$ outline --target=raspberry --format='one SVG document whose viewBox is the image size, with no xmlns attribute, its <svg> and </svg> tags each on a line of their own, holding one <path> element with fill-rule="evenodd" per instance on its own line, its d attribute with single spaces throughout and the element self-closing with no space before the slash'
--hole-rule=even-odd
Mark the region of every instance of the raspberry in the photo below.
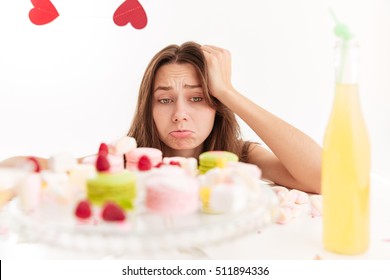
<svg viewBox="0 0 390 280">
<path fill-rule="evenodd" d="M 110 165 L 108 161 L 107 156 L 102 155 L 98 155 L 96 162 L 96 169 L 101 172 L 108 171 L 110 169 Z"/>
<path fill-rule="evenodd" d="M 99 147 L 98 155 L 100 155 L 107 156 L 109 152 L 109 149 L 106 143 L 101 143 Z"/>
<path fill-rule="evenodd" d="M 92 213 L 91 208 L 89 201 L 85 200 L 83 200 L 79 202 L 75 210 L 75 214 L 78 218 L 82 219 L 86 219 L 90 218 Z"/>
<path fill-rule="evenodd" d="M 163 162 L 160 162 L 154 167 L 159 168 L 163 165 L 164 165 Z"/>
<path fill-rule="evenodd" d="M 180 168 L 180 165 L 181 167 L 180 162 L 176 161 L 171 161 L 170 160 L 169 165 L 179 166 Z"/>
<path fill-rule="evenodd" d="M 141 156 L 138 162 L 138 169 L 141 171 L 146 171 L 151 169 L 152 168 L 152 164 L 148 156 L 142 155 L 144 156 Z"/>
<path fill-rule="evenodd" d="M 115 203 L 113 202 L 107 202 L 104 206 L 103 208 L 102 215 L 103 220 L 110 221 L 123 221 L 127 218 L 126 217 L 125 213 L 122 208 Z"/>
</svg>

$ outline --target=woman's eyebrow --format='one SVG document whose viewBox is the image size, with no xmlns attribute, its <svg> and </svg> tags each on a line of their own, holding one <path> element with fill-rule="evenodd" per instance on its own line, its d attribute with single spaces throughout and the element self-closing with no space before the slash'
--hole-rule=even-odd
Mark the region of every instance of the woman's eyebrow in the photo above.
<svg viewBox="0 0 390 280">
<path fill-rule="evenodd" d="M 154 91 L 155 92 L 159 90 L 167 91 L 172 90 L 172 87 L 170 86 L 159 86 L 155 88 Z"/>
<path fill-rule="evenodd" d="M 168 91 L 173 89 L 173 87 L 171 86 L 158 86 L 154 89 L 154 93 L 155 92 L 159 90 Z M 195 88 L 201 88 L 203 87 L 199 84 L 192 85 L 190 84 L 186 84 L 185 83 L 184 88 L 194 89 Z"/>
<path fill-rule="evenodd" d="M 194 85 L 186 84 L 183 86 L 186 88 L 191 88 L 189 89 L 196 88 L 201 88 L 203 87 L 199 84 Z"/>
</svg>

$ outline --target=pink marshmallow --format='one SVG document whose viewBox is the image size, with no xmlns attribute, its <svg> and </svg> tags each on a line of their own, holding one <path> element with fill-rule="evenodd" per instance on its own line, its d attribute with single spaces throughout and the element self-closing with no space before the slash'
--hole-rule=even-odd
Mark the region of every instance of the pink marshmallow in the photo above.
<svg viewBox="0 0 390 280">
<path fill-rule="evenodd" d="M 320 195 L 314 195 L 310 196 L 311 214 L 314 217 L 318 216 L 322 216 L 322 196 Z"/>
<path fill-rule="evenodd" d="M 290 193 L 293 193 L 295 197 L 295 203 L 301 205 L 301 204 L 305 204 L 309 202 L 309 197 L 307 193 L 297 190 L 291 190 Z"/>
<path fill-rule="evenodd" d="M 287 188 L 279 186 L 275 186 L 271 188 L 273 189 L 273 190 L 276 194 L 280 202 L 282 202 L 286 199 L 285 198 L 289 191 Z"/>
<path fill-rule="evenodd" d="M 292 218 L 292 212 L 291 208 L 287 207 L 282 207 L 280 210 L 280 214 L 277 220 L 277 223 L 280 224 L 285 224 L 291 220 Z"/>
</svg>

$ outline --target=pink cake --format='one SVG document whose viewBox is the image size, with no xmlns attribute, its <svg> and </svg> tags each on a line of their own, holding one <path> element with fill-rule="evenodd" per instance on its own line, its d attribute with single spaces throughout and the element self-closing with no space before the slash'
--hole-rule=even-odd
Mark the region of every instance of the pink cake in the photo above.
<svg viewBox="0 0 390 280">
<path fill-rule="evenodd" d="M 183 215 L 190 214 L 198 210 L 200 204 L 198 192 L 199 188 L 197 179 L 189 175 L 181 168 L 173 166 L 163 166 L 160 168 L 155 170 L 145 181 L 146 194 L 145 203 L 146 207 L 153 213 L 165 215 Z"/>
</svg>

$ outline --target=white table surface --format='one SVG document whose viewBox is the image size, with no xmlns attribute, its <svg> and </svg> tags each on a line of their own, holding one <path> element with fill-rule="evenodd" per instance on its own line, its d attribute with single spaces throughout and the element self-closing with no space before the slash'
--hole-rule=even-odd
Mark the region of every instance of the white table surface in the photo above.
<svg viewBox="0 0 390 280">
<path fill-rule="evenodd" d="M 323 249 L 322 242 L 322 217 L 313 217 L 307 212 L 303 212 L 296 218 L 285 224 L 273 224 L 258 232 L 254 232 L 229 241 L 221 242 L 221 244 L 192 249 L 187 251 L 162 252 L 157 254 L 117 256 L 67 250 L 41 244 L 26 243 L 7 227 L 7 207 L 3 207 L 0 211 L 0 259 L 252 259 L 284 260 L 291 259 L 305 260 L 320 259 L 390 259 L 390 185 L 379 180 L 372 179 L 371 186 L 371 242 L 369 250 L 364 254 L 353 256 L 334 254 Z"/>
</svg>

